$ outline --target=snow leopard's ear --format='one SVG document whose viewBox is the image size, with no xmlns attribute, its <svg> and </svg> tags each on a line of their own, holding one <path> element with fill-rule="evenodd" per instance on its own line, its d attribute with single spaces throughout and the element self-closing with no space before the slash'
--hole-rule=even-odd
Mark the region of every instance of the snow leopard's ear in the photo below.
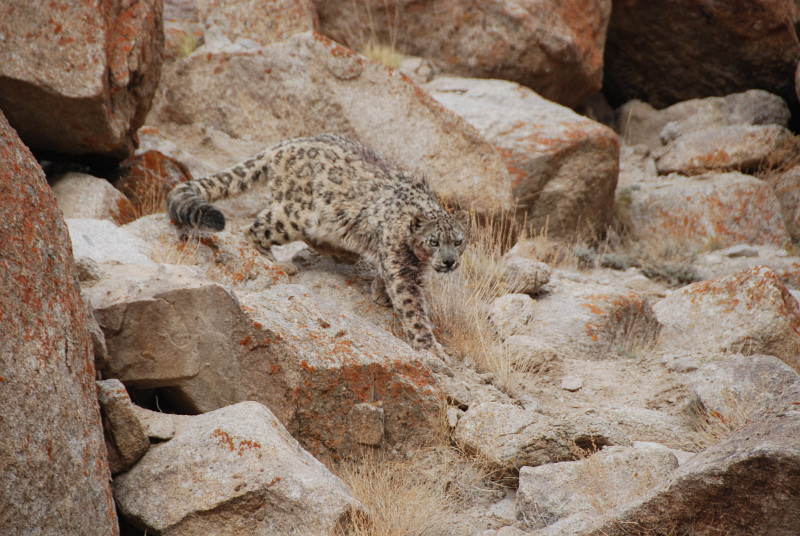
<svg viewBox="0 0 800 536">
<path fill-rule="evenodd" d="M 410 229 L 412 233 L 417 233 L 421 230 L 424 225 L 426 220 L 422 216 L 416 215 L 412 217 L 410 225 Z"/>
<path fill-rule="evenodd" d="M 465 229 L 469 228 L 469 222 L 470 218 L 469 213 L 465 210 L 459 210 L 454 216 L 454 220 L 461 224 Z"/>
</svg>

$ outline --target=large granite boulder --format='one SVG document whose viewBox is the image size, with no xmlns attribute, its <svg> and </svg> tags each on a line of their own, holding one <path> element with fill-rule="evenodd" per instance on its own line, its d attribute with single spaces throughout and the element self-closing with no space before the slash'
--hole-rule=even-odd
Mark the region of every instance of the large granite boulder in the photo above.
<svg viewBox="0 0 800 536">
<path fill-rule="evenodd" d="M 800 523 L 800 448 L 800 389 L 796 384 L 753 418 L 749 423 L 723 440 L 691 458 L 640 499 L 614 510 L 588 530 L 572 533 L 584 536 L 620 536 L 630 533 L 626 527 L 646 527 L 655 533 L 690 534 L 704 536 L 723 534 L 734 536 L 794 536 Z"/>
<path fill-rule="evenodd" d="M 711 173 L 690 177 L 674 174 L 632 184 L 617 192 L 617 203 L 627 209 L 631 234 L 638 240 L 659 250 L 675 247 L 696 251 L 714 248 L 724 248 L 743 244 L 788 248 L 790 240 L 781 212 L 781 206 L 769 184 L 752 176 L 737 172 Z"/>
<path fill-rule="evenodd" d="M 513 80 L 530 87 L 548 99 L 573 108 L 581 104 L 601 88 L 605 35 L 611 9 L 610 0 L 582 0 L 567 3 L 537 0 L 486 0 L 448 3 L 446 8 L 435 2 L 425 2 L 409 5 L 405 2 L 378 0 L 353 2 L 349 0 L 315 0 L 322 32 L 351 47 L 361 49 L 376 42 L 397 47 L 399 51 L 428 58 L 445 71 L 464 76 Z"/>
<path fill-rule="evenodd" d="M 800 306 L 773 270 L 763 266 L 757 266 L 734 274 L 692 284 L 672 292 L 653 307 L 662 326 L 657 347 L 666 352 L 681 352 L 707 356 L 719 353 L 765 354 L 777 357 L 796 370 L 800 370 Z"/>
<path fill-rule="evenodd" d="M 123 515 L 136 526 L 150 533 L 172 536 L 222 534 L 231 536 L 301 534 L 312 536 L 332 536 L 361 506 L 341 480 L 301 447 L 267 408 L 255 402 L 244 402 L 195 417 L 169 441 L 153 448 L 128 472 L 117 477 L 113 482 L 115 498 Z"/>
<path fill-rule="evenodd" d="M 0 433 L 4 439 L 0 450 L 0 528 L 7 534 L 84 534 L 112 535 L 118 533 L 115 510 L 108 481 L 110 476 L 103 439 L 103 430 L 97 401 L 91 340 L 66 226 L 41 169 L 4 117 L 0 114 L 0 240 L 3 245 L 0 260 L 0 321 L 2 328 L 0 340 Z"/>
<path fill-rule="evenodd" d="M 518 219 L 525 222 L 534 233 L 546 232 L 549 237 L 569 240 L 582 233 L 596 234 L 603 233 L 612 220 L 614 194 L 619 166 L 619 139 L 611 129 L 577 114 L 570 109 L 547 100 L 529 89 L 514 83 L 503 81 L 441 77 L 423 86 L 433 97 L 468 121 L 499 150 L 511 175 Z"/>
<path fill-rule="evenodd" d="M 131 154 L 137 145 L 136 130 L 143 124 L 160 77 L 163 51 L 162 4 L 161 0 L 89 2 L 8 0 L 0 8 L 0 26 L 3 30 L 3 45 L 0 49 L 0 107 L 26 144 L 32 147 L 73 154 L 95 153 L 123 158 Z"/>
</svg>

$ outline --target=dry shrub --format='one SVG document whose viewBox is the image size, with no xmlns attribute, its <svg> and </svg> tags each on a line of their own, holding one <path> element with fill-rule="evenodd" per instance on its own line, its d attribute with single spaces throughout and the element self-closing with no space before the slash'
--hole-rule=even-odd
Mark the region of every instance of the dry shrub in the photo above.
<svg viewBox="0 0 800 536">
<path fill-rule="evenodd" d="M 712 445 L 748 424 L 752 415 L 761 408 L 761 404 L 753 399 L 739 396 L 724 388 L 722 392 L 723 407 L 718 410 L 709 410 L 699 403 L 694 404 L 692 408 L 695 429 L 699 432 L 699 442 L 703 447 Z"/>
<path fill-rule="evenodd" d="M 452 523 L 456 508 L 455 500 L 447 494 L 444 487 L 423 477 L 411 460 L 389 460 L 379 454 L 369 454 L 357 462 L 345 462 L 336 469 L 337 474 L 350 487 L 355 497 L 365 506 L 365 511 L 352 516 L 349 525 L 338 530 L 336 536 L 432 536 L 442 534 Z"/>
<path fill-rule="evenodd" d="M 530 235 L 524 235 L 517 246 L 521 255 L 530 258 L 534 258 L 555 268 L 574 270 L 580 268 L 581 261 L 578 254 L 583 246 L 578 243 L 568 243 L 548 238 L 547 230 L 543 230 Z"/>
<path fill-rule="evenodd" d="M 166 211 L 166 200 L 169 193 L 177 184 L 192 179 L 191 175 L 183 164 L 156 151 L 152 150 L 131 158 L 120 164 L 116 174 L 116 185 L 129 201 L 124 210 L 121 205 L 117 220 L 117 224 L 124 224 L 145 216 Z"/>
</svg>

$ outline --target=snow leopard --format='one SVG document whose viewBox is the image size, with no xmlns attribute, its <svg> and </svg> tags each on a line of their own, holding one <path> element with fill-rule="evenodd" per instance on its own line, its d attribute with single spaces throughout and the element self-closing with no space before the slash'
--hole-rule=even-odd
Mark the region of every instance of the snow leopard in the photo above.
<svg viewBox="0 0 800 536">
<path fill-rule="evenodd" d="M 201 230 L 222 231 L 227 223 L 222 212 L 210 203 L 217 200 L 241 194 L 259 183 L 263 183 L 269 202 L 243 234 L 259 252 L 275 263 L 271 247 L 299 240 L 324 253 L 356 255 L 370 262 L 377 272 L 372 285 L 372 297 L 380 305 L 393 307 L 400 320 L 409 343 L 414 349 L 430 351 L 446 361 L 448 356 L 436 338 L 425 290 L 431 271 L 450 272 L 459 267 L 467 241 L 469 214 L 462 209 L 453 214 L 444 210 L 425 177 L 403 170 L 364 144 L 336 135 L 324 134 L 283 141 L 244 161 L 212 175 L 177 185 L 168 195 L 168 212 L 174 222 Z M 296 273 L 294 265 L 283 265 L 288 274 Z"/>
</svg>

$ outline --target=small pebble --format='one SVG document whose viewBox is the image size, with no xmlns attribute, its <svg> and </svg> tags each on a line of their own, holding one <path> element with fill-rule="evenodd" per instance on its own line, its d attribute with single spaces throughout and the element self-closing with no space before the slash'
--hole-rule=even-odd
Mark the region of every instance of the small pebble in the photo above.
<svg viewBox="0 0 800 536">
<path fill-rule="evenodd" d="M 561 388 L 571 392 L 575 392 L 583 387 L 583 381 L 581 378 L 573 376 L 567 376 L 562 379 Z"/>
</svg>

